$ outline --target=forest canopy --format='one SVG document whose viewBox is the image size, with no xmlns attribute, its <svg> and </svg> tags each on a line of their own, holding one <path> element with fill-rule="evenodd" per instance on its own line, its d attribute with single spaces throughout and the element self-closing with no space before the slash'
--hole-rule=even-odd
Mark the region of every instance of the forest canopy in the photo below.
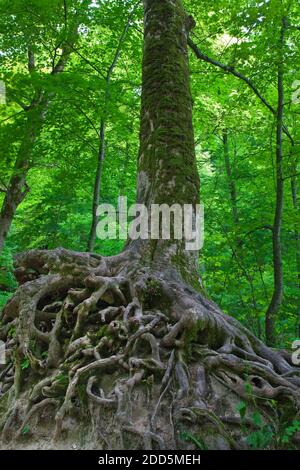
<svg viewBox="0 0 300 470">
<path fill-rule="evenodd" d="M 134 2 L 118 0 L 81 2 L 79 17 L 75 19 L 76 2 L 69 2 L 64 11 L 63 2 L 45 0 L 8 2 L 1 0 L 0 67 L 1 78 L 6 86 L 6 104 L 1 104 L 1 127 L 0 204 L 4 199 L 4 191 L 8 184 L 26 132 L 26 110 L 40 89 L 50 96 L 46 117 L 32 147 L 26 181 L 29 191 L 17 210 L 1 256 L 0 298 L 2 306 L 15 287 L 11 272 L 12 254 L 29 249 L 63 247 L 78 250 L 87 250 L 91 224 L 93 195 L 101 135 L 101 122 L 105 121 L 105 154 L 99 199 L 101 203 L 117 203 L 119 194 L 125 194 L 132 203 L 135 196 L 141 78 L 142 26 L 142 8 Z M 190 48 L 190 55 L 197 161 L 201 182 L 201 199 L 205 207 L 205 244 L 200 256 L 201 275 L 207 292 L 223 309 L 242 321 L 260 337 L 264 338 L 265 315 L 273 290 L 272 226 L 276 207 L 276 120 L 273 114 L 246 82 L 231 73 L 230 68 L 246 77 L 264 99 L 275 109 L 277 105 L 278 26 L 281 21 L 280 1 L 206 1 L 185 1 L 186 10 L 192 14 L 197 25 L 190 37 L 203 53 L 213 60 L 227 66 L 228 71 L 199 59 Z M 282 2 L 290 12 L 284 52 L 285 123 L 294 142 L 285 136 L 283 144 L 283 160 L 284 204 L 282 214 L 281 242 L 283 269 L 283 296 L 276 324 L 277 345 L 288 345 L 299 333 L 299 220 L 297 188 L 299 144 L 299 100 L 298 93 L 300 14 L 297 2 Z M 65 23 L 78 21 L 79 32 L 62 73 L 54 73 L 65 37 Z M 116 254 L 123 246 L 122 240 L 95 240 L 95 251 L 107 255 Z M 28 47 L 36 57 L 33 69 L 28 68 Z M 109 73 L 109 88 L 107 92 L 107 77 Z"/>
</svg>

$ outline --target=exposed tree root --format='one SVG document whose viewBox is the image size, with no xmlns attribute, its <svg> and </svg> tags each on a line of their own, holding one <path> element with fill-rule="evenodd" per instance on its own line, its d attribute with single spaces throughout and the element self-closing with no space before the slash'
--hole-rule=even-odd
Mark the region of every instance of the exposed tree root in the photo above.
<svg viewBox="0 0 300 470">
<path fill-rule="evenodd" d="M 211 302 L 185 285 L 175 273 L 168 270 L 158 273 L 154 267 L 141 266 L 138 257 L 127 251 L 116 257 L 106 258 L 59 249 L 51 252 L 31 251 L 18 257 L 16 264 L 16 275 L 21 286 L 2 312 L 0 338 L 6 341 L 8 363 L 0 369 L 0 419 L 2 430 L 2 445 L 22 446 L 22 440 L 31 438 L 37 443 L 41 437 L 41 414 L 49 412 L 48 429 L 52 429 L 52 447 L 77 435 L 76 428 L 80 427 L 96 448 L 140 448 L 144 449 L 191 448 L 200 443 L 203 447 L 232 449 L 247 448 L 246 434 L 260 426 L 251 420 L 251 413 L 258 410 L 264 425 L 269 425 L 274 433 L 274 440 L 269 443 L 270 447 L 278 446 L 278 432 L 300 414 L 300 369 L 292 365 L 288 356 L 268 348 L 233 318 L 226 316 Z M 240 416 L 236 407 L 241 401 L 245 402 L 245 416 Z M 87 445 L 78 441 L 84 449 Z"/>
</svg>

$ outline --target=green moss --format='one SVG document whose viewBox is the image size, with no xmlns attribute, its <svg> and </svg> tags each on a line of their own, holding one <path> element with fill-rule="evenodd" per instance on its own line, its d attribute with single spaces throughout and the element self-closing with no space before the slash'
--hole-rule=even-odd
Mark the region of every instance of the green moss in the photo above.
<svg viewBox="0 0 300 470">
<path fill-rule="evenodd" d="M 14 338 L 16 335 L 16 328 L 17 327 L 13 326 L 8 330 L 8 335 L 7 333 L 8 338 Z"/>
<path fill-rule="evenodd" d="M 4 416 L 8 409 L 9 396 L 9 392 L 6 392 L 0 399 L 0 422 L 2 417 L 3 416 Z"/>
<path fill-rule="evenodd" d="M 186 14 L 181 3 L 177 1 L 175 5 L 171 2 L 156 2 L 151 5 L 151 13 L 147 17 L 145 32 L 144 63 L 141 132 L 143 138 L 141 144 L 141 152 L 143 159 L 139 169 L 149 174 L 149 180 L 156 181 L 155 174 L 158 167 L 158 162 L 163 162 L 159 180 L 159 188 L 153 187 L 157 201 L 185 203 L 196 203 L 199 195 L 197 185 L 188 183 L 188 178 L 197 183 L 198 179 L 195 157 L 193 128 L 192 123 L 192 101 L 190 87 L 188 55 L 182 52 L 187 49 L 186 36 L 183 32 L 186 22 Z M 176 179 L 176 186 L 172 191 L 167 184 L 174 175 Z M 153 122 L 153 127 L 149 125 L 149 116 Z M 166 23 L 165 29 L 162 23 Z"/>
<path fill-rule="evenodd" d="M 113 336 L 110 330 L 109 329 L 109 325 L 103 325 L 94 333 L 89 333 L 88 335 L 90 339 L 91 339 L 93 343 L 98 344 L 99 340 L 100 339 L 105 337 L 112 340 Z"/>
<path fill-rule="evenodd" d="M 193 353 L 193 348 L 195 345 L 199 345 L 199 337 L 203 331 L 203 323 L 200 319 L 195 322 L 191 321 L 190 325 L 187 326 L 184 331 L 182 338 L 184 355 L 186 360 L 189 361 L 192 359 Z"/>
<path fill-rule="evenodd" d="M 195 443 L 194 444 L 197 449 L 205 450 L 208 450 L 208 447 L 206 445 L 204 440 L 203 439 L 202 434 L 193 434 L 187 431 L 183 431 L 182 433 L 181 431 L 180 437 L 183 441 Z"/>
<path fill-rule="evenodd" d="M 109 335 L 109 332 L 108 325 L 104 325 L 99 328 L 100 329 L 96 332 L 96 336 L 99 340 L 101 338 Z"/>
<path fill-rule="evenodd" d="M 82 383 L 77 386 L 77 390 L 80 402 L 83 408 L 83 409 L 87 408 L 88 404 L 88 399 L 86 391 L 86 384 Z"/>
<path fill-rule="evenodd" d="M 69 379 L 67 374 L 66 373 L 62 373 L 57 376 L 56 381 L 60 384 L 68 386 L 69 382 Z"/>
<path fill-rule="evenodd" d="M 169 308 L 171 303 L 165 296 L 163 292 L 162 287 L 159 281 L 153 278 L 146 280 L 146 286 L 142 293 L 141 298 L 142 304 L 145 309 L 150 309 L 158 306 L 166 312 Z"/>
<path fill-rule="evenodd" d="M 187 263 L 187 259 L 183 246 L 176 254 L 172 256 L 172 264 L 175 265 L 181 276 L 184 281 L 197 292 L 203 293 L 203 288 L 199 280 L 200 276 L 196 269 L 191 269 L 191 263 Z"/>
</svg>

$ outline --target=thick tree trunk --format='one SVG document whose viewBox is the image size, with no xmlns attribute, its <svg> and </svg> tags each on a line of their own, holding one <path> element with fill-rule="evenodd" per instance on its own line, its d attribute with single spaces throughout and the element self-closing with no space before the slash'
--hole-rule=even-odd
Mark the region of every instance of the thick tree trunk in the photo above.
<svg viewBox="0 0 300 470">
<path fill-rule="evenodd" d="M 4 243 L 10 228 L 17 209 L 23 200 L 29 190 L 26 180 L 29 171 L 32 166 L 32 153 L 34 144 L 41 132 L 45 119 L 50 100 L 54 97 L 54 93 L 47 93 L 42 90 L 36 90 L 29 106 L 22 106 L 24 110 L 27 114 L 23 140 L 19 149 L 18 153 L 6 192 L 0 215 L 0 254 L 3 248 Z M 56 75 L 62 73 L 73 50 L 73 47 L 78 37 L 78 24 L 76 21 L 71 26 L 67 36 L 66 40 L 62 45 L 62 53 L 56 64 L 52 68 L 51 75 Z M 30 75 L 35 69 L 35 58 L 30 46 L 28 52 L 28 62 L 27 67 Z"/>
<path fill-rule="evenodd" d="M 187 37 L 191 28 L 191 23 L 183 8 L 181 1 L 166 0 L 162 1 L 154 0 L 145 0 L 144 29 L 143 79 L 142 98 L 140 140 L 140 147 L 138 165 L 138 193 L 137 202 L 149 206 L 154 203 L 162 203 L 197 204 L 199 200 L 199 179 L 196 165 L 194 135 L 192 121 L 192 101 L 190 88 L 189 65 L 187 46 Z"/>
<path fill-rule="evenodd" d="M 192 101 L 190 87 L 187 41 L 188 34 L 193 25 L 191 18 L 187 16 L 180 1 L 164 0 L 144 0 L 144 31 L 143 80 L 140 137 L 140 147 L 138 165 L 137 202 L 146 205 L 150 214 L 152 204 L 178 204 L 182 207 L 186 204 L 191 204 L 195 208 L 199 201 L 199 179 L 196 163 L 194 137 L 192 121 Z M 162 267 L 171 264 L 185 277 L 188 273 L 190 278 L 197 275 L 197 266 L 198 252 L 187 252 L 184 248 L 184 241 L 174 240 L 151 240 L 143 243 L 139 241 L 139 251 L 143 251 L 144 259 Z"/>
<path fill-rule="evenodd" d="M 283 128 L 284 106 L 284 42 L 286 26 L 286 19 L 283 17 L 279 45 L 278 74 L 278 82 L 277 86 L 278 92 L 277 120 L 276 143 L 276 204 L 272 235 L 273 253 L 274 279 L 274 285 L 272 298 L 266 313 L 266 340 L 268 345 L 273 345 L 276 343 L 275 336 L 275 327 L 276 317 L 281 307 L 283 294 L 283 277 L 282 258 L 281 237 L 282 217 L 284 197 L 283 162 Z"/>
</svg>

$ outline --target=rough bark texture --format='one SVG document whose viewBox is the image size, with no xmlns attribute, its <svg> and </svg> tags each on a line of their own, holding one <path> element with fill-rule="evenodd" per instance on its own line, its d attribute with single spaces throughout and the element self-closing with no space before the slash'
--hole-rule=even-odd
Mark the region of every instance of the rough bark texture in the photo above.
<svg viewBox="0 0 300 470">
<path fill-rule="evenodd" d="M 141 115 L 141 142 L 139 158 L 139 168 L 138 201 L 149 206 L 154 203 L 164 203 L 197 204 L 199 200 L 199 179 L 196 166 L 194 136 L 192 122 L 192 101 L 190 89 L 187 44 L 187 36 L 191 27 L 188 17 L 183 10 L 180 2 L 160 1 L 145 1 L 145 21 L 144 44 L 142 104 Z"/>
<path fill-rule="evenodd" d="M 192 100 L 190 86 L 187 45 L 188 32 L 193 28 L 193 22 L 183 9 L 181 2 L 162 1 L 144 1 L 144 36 L 143 81 L 140 138 L 140 147 L 138 165 L 137 202 L 145 205 L 150 210 L 151 204 L 191 204 L 195 207 L 199 200 L 199 178 L 196 165 L 193 127 L 192 122 Z M 197 265 L 198 253 L 186 252 L 184 241 L 170 240 L 150 240 L 138 246 L 139 252 L 143 251 L 145 261 L 164 269 L 174 265 L 182 276 L 194 285 L 199 284 L 197 277 Z"/>
<path fill-rule="evenodd" d="M 246 437 L 251 427 L 259 426 L 249 419 L 254 410 L 259 410 L 263 425 L 267 425 L 275 432 L 270 447 L 278 447 L 278 436 L 282 428 L 300 413 L 300 370 L 292 365 L 288 355 L 268 348 L 237 321 L 221 312 L 219 308 L 204 296 L 198 284 L 193 289 L 188 280 L 197 276 L 195 256 L 189 256 L 178 241 L 172 241 L 172 251 L 166 240 L 153 245 L 149 243 L 131 244 L 118 256 L 107 258 L 89 253 L 77 253 L 61 249 L 50 251 L 30 251 L 16 257 L 16 278 L 21 286 L 2 312 L 0 338 L 6 342 L 8 362 L 0 371 L 0 411 L 3 448 L 64 448 L 129 449 L 191 449 L 197 446 L 213 449 L 236 449 L 248 447 Z M 195 166 L 186 40 L 190 19 L 186 17 L 179 0 L 150 0 L 145 3 L 145 37 L 141 142 L 138 194 L 140 202 L 181 202 L 197 204 L 199 184 Z M 236 409 L 242 399 L 247 405 L 247 413 L 242 420 Z"/>
</svg>

